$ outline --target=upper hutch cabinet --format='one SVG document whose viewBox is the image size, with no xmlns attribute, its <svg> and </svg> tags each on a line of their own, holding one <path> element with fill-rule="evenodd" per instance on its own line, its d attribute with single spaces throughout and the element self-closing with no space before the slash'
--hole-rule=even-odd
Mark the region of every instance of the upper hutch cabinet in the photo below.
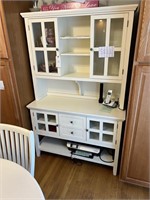
<svg viewBox="0 0 150 200">
<path fill-rule="evenodd" d="M 99 82 L 104 83 L 103 99 L 106 97 L 108 89 L 113 90 L 113 99 L 119 101 L 119 107 L 124 110 L 124 100 L 128 67 L 129 54 L 132 30 L 134 15 L 134 11 L 138 5 L 134 4 L 133 5 L 121 6 L 105 7 L 82 9 L 54 11 L 48 11 L 29 13 L 20 13 L 25 19 L 27 39 L 29 49 L 29 53 L 34 83 L 35 98 L 38 100 L 51 93 L 61 93 L 98 98 L 99 94 Z M 72 81 L 68 85 L 68 81 Z"/>
</svg>

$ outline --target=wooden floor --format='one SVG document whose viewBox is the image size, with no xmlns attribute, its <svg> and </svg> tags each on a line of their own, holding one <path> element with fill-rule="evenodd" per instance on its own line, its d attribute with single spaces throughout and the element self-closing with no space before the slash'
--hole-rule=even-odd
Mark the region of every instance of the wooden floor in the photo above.
<svg viewBox="0 0 150 200">
<path fill-rule="evenodd" d="M 113 176 L 111 167 L 100 165 L 82 161 L 83 162 L 76 162 L 68 158 L 51 154 L 42 153 L 41 156 L 36 158 L 35 177 L 41 187 L 46 199 L 141 199 L 149 199 L 149 191 L 148 189 L 120 182 L 118 176 Z"/>
</svg>

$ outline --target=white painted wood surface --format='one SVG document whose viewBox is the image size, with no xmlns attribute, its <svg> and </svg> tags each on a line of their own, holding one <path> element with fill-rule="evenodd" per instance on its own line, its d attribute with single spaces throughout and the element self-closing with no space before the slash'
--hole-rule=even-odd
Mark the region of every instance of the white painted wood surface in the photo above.
<svg viewBox="0 0 150 200">
<path fill-rule="evenodd" d="M 109 108 L 103 105 L 98 103 L 96 99 L 77 98 L 72 96 L 73 97 L 69 96 L 50 95 L 38 101 L 34 101 L 30 104 L 27 107 L 30 109 L 42 110 L 47 111 L 56 111 L 60 112 L 84 115 L 107 118 L 110 119 L 112 119 L 120 121 L 124 121 L 125 119 L 125 111 L 123 111 L 117 108 Z"/>
</svg>

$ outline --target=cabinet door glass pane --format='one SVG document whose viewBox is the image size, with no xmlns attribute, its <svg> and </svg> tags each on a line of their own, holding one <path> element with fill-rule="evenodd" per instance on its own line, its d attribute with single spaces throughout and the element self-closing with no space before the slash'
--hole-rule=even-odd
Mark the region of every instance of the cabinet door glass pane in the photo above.
<svg viewBox="0 0 150 200">
<path fill-rule="evenodd" d="M 48 122 L 56 123 L 56 117 L 57 116 L 53 115 L 48 114 L 47 116 Z"/>
<path fill-rule="evenodd" d="M 48 130 L 51 132 L 55 132 L 56 134 L 57 130 L 57 127 L 54 125 L 48 125 Z"/>
<path fill-rule="evenodd" d="M 90 130 L 89 135 L 89 139 L 92 139 L 98 141 L 100 140 L 100 133 L 95 132 L 91 132 Z"/>
<path fill-rule="evenodd" d="M 38 124 L 38 128 L 39 130 L 43 130 L 46 131 L 46 127 L 45 124 L 39 123 Z"/>
<path fill-rule="evenodd" d="M 99 58 L 98 56 L 98 52 L 94 52 L 94 64 L 93 71 L 93 75 L 104 75 L 104 58 Z"/>
<path fill-rule="evenodd" d="M 121 47 L 123 30 L 123 23 L 124 19 L 118 18 L 114 19 L 111 19 L 110 34 L 111 32 L 110 37 L 110 46 Z"/>
<path fill-rule="evenodd" d="M 37 67 L 37 71 L 40 72 L 46 72 L 45 61 L 44 56 L 44 52 L 42 51 L 36 51 L 36 55 Z"/>
<path fill-rule="evenodd" d="M 89 128 L 91 129 L 100 130 L 100 122 L 96 121 L 94 121 L 90 120 L 90 127 Z"/>
<path fill-rule="evenodd" d="M 106 19 L 97 19 L 99 20 L 95 20 L 94 31 L 94 47 L 105 46 L 106 34 Z"/>
<path fill-rule="evenodd" d="M 105 122 L 103 124 L 103 131 L 114 132 L 114 124 L 113 123 Z"/>
<path fill-rule="evenodd" d="M 45 40 L 46 38 L 46 43 L 47 47 L 55 47 L 55 37 L 54 26 L 54 22 L 45 22 L 45 38 L 46 36 Z"/>
<path fill-rule="evenodd" d="M 103 134 L 102 137 L 102 141 L 104 142 L 108 142 L 112 143 L 113 141 L 113 135 L 111 135 Z"/>
<path fill-rule="evenodd" d="M 49 72 L 52 73 L 57 73 L 58 71 L 56 67 L 56 52 L 52 51 L 49 51 L 47 52 L 48 56 L 48 60 Z"/>
<path fill-rule="evenodd" d="M 33 23 L 32 26 L 33 30 L 34 44 L 35 47 L 42 47 L 43 45 L 41 40 L 42 36 L 41 25 L 41 23 Z"/>
<path fill-rule="evenodd" d="M 45 119 L 44 114 L 40 113 L 37 113 L 37 120 L 41 121 L 45 121 Z"/>
<path fill-rule="evenodd" d="M 120 52 L 115 52 L 114 55 L 114 57 L 110 57 L 108 61 L 108 76 L 119 76 L 119 72 L 120 62 Z"/>
</svg>

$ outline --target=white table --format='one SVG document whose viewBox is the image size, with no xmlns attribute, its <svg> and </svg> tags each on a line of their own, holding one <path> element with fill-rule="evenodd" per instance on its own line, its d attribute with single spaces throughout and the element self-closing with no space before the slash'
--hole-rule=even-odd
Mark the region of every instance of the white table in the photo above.
<svg viewBox="0 0 150 200">
<path fill-rule="evenodd" d="M 39 186 L 37 182 L 26 169 L 15 163 L 8 160 L 2 159 L 0 159 L 0 200 L 43 200 L 45 199 L 40 187 Z"/>
</svg>

